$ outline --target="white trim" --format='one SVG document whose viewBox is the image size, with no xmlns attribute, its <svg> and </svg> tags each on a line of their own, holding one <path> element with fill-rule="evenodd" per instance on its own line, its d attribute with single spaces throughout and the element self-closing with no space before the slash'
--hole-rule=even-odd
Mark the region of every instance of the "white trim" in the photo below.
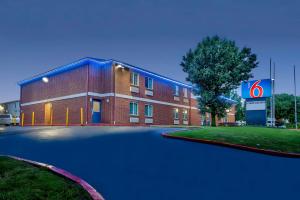
<svg viewBox="0 0 300 200">
<path fill-rule="evenodd" d="M 114 96 L 114 93 L 101 93 L 103 94 L 100 93 L 88 92 L 88 95 L 92 96 L 101 97 L 107 97 Z"/>
<path fill-rule="evenodd" d="M 180 101 L 180 100 L 179 96 L 174 96 L 174 101 Z"/>
<path fill-rule="evenodd" d="M 133 100 L 142 101 L 146 102 L 159 104 L 171 106 L 184 108 L 191 109 L 189 108 L 197 110 L 199 109 L 196 107 L 192 107 L 184 105 L 177 104 L 161 101 L 150 99 L 138 97 L 131 96 L 117 93 L 99 93 L 89 92 L 87 93 L 81 93 L 65 96 L 58 97 L 54 98 L 47 99 L 38 101 L 34 101 L 26 103 L 21 104 L 21 106 L 25 106 L 37 104 L 42 103 L 50 102 L 55 101 L 68 99 L 85 96 L 88 94 L 89 96 L 102 97 L 108 97 L 112 96 L 129 99 Z"/>
<path fill-rule="evenodd" d="M 152 103 L 167 105 L 177 107 L 185 108 L 189 109 L 191 107 L 189 106 L 188 106 L 177 104 L 166 102 L 150 99 L 143 98 L 139 97 L 137 97 L 121 94 L 116 93 L 116 97 L 124 98 L 134 100 L 147 102 Z M 192 107 L 193 110 L 196 107 Z"/>
<path fill-rule="evenodd" d="M 146 110 L 146 106 L 148 106 L 148 109 L 150 106 L 152 110 L 150 111 L 152 111 L 150 116 L 149 114 L 148 116 L 148 112 L 147 115 L 144 113 L 145 117 L 147 117 L 152 118 L 153 116 L 153 105 L 151 104 L 145 104 L 144 107 L 144 112 Z"/>
<path fill-rule="evenodd" d="M 49 102 L 62 100 L 74 98 L 85 96 L 88 94 L 86 93 L 77 93 L 79 94 L 67 95 L 69 96 L 64 96 L 53 98 L 42 100 L 30 102 L 22 104 L 20 105 L 22 106 L 26 106 L 36 104 L 44 103 Z"/>
<path fill-rule="evenodd" d="M 129 118 L 130 123 L 139 123 L 139 117 L 130 117 L 130 120 Z"/>
<path fill-rule="evenodd" d="M 153 118 L 145 118 L 145 123 L 148 124 L 153 124 Z"/>
<path fill-rule="evenodd" d="M 139 74 L 137 72 L 131 71 L 130 74 L 130 82 L 132 86 L 139 87 Z M 137 82 L 135 85 L 134 80 L 134 75 L 137 75 Z"/>
<path fill-rule="evenodd" d="M 174 124 L 175 125 L 179 125 L 179 120 L 178 119 L 174 119 L 173 125 Z"/>
<path fill-rule="evenodd" d="M 139 93 L 139 87 L 135 86 L 130 86 L 130 92 L 135 93 Z"/>
<path fill-rule="evenodd" d="M 146 89 L 145 91 L 145 95 L 149 96 L 153 96 L 153 90 Z"/>
</svg>

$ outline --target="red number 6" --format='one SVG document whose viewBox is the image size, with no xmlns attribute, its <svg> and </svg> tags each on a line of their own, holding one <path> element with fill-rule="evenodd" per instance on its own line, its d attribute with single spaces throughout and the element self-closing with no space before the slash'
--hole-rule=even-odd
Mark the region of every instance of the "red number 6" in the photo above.
<svg viewBox="0 0 300 200">
<path fill-rule="evenodd" d="M 257 98 L 262 97 L 264 92 L 263 88 L 259 85 L 258 84 L 262 81 L 260 80 L 257 81 L 251 86 L 250 91 L 250 96 L 253 98 Z M 257 88 L 258 92 L 258 95 L 254 95 L 256 94 L 254 93 Z"/>
</svg>

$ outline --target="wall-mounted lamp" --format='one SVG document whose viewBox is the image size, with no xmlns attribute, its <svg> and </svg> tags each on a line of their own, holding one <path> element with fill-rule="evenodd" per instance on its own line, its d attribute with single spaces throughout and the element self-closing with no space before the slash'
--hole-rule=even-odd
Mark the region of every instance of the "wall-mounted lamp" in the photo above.
<svg viewBox="0 0 300 200">
<path fill-rule="evenodd" d="M 124 69 L 124 67 L 122 65 L 118 64 L 114 67 L 116 67 L 116 69 Z"/>
<path fill-rule="evenodd" d="M 46 77 L 43 77 L 42 80 L 44 83 L 48 83 L 49 81 L 50 80 Z"/>
<path fill-rule="evenodd" d="M 0 112 L 3 112 L 4 110 L 4 108 L 1 104 L 0 106 Z"/>
</svg>

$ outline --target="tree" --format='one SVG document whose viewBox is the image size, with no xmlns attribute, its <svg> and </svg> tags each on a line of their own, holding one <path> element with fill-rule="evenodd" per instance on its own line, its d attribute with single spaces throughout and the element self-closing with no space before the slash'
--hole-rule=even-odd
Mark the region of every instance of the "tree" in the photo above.
<svg viewBox="0 0 300 200">
<path fill-rule="evenodd" d="M 230 96 L 228 97 L 231 98 L 233 100 L 237 101 L 236 102 L 235 109 L 236 107 L 235 117 L 236 121 L 245 121 L 245 102 L 243 102 L 241 97 L 235 92 L 231 92 Z"/>
<path fill-rule="evenodd" d="M 196 49 L 192 50 L 190 49 L 183 58 L 181 65 L 183 67 L 183 71 L 188 74 L 187 81 L 190 81 L 195 87 L 194 93 L 199 96 L 198 100 L 200 109 L 202 113 L 208 112 L 211 113 L 212 119 L 212 126 L 216 126 L 216 116 L 223 117 L 230 105 L 219 97 L 223 95 L 228 95 L 230 91 L 237 88 L 243 80 L 247 80 L 252 77 L 251 70 L 258 66 L 256 55 L 251 53 L 251 49 L 245 47 L 240 50 L 236 45 L 234 41 L 223 39 L 217 36 L 212 37 L 206 37 L 197 45 Z"/>
<path fill-rule="evenodd" d="M 279 120 L 288 119 L 291 124 L 294 124 L 294 95 L 286 94 L 287 93 L 283 93 L 281 94 L 275 94 L 275 116 L 277 120 Z M 300 97 L 297 97 L 297 109 L 298 123 L 300 119 Z M 271 106 L 270 105 L 270 99 L 268 99 L 267 102 L 267 107 Z M 270 112 L 268 109 L 268 116 Z"/>
</svg>

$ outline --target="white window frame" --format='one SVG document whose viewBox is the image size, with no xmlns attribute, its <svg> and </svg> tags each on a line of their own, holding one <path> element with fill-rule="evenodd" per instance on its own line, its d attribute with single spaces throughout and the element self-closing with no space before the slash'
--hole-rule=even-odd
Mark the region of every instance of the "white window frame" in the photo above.
<svg viewBox="0 0 300 200">
<path fill-rule="evenodd" d="M 174 96 L 179 96 L 179 87 L 180 86 L 176 85 L 174 87 Z"/>
<path fill-rule="evenodd" d="M 188 120 L 188 110 L 186 109 L 185 108 L 182 112 L 183 116 L 183 120 Z"/>
<path fill-rule="evenodd" d="M 131 72 L 130 75 L 130 81 L 131 85 L 135 86 L 139 86 L 139 74 L 135 72 Z M 138 82 L 135 83 L 134 77 L 136 76 L 136 81 Z"/>
<path fill-rule="evenodd" d="M 187 98 L 188 96 L 188 89 L 187 88 L 183 88 L 184 97 Z"/>
<path fill-rule="evenodd" d="M 148 107 L 147 114 L 145 111 L 145 117 L 149 117 L 152 118 L 153 116 L 153 109 L 153 105 L 149 104 L 145 104 L 145 110 L 146 112 L 146 107 Z M 151 106 L 151 110 L 152 112 L 150 113 L 149 114 L 150 109 L 149 109 Z"/>
<path fill-rule="evenodd" d="M 175 120 L 179 119 L 179 109 L 178 108 L 174 108 L 173 111 L 173 119 L 175 119 Z"/>
<path fill-rule="evenodd" d="M 130 101 L 129 108 L 129 114 L 132 116 L 138 116 L 139 115 L 138 102 L 136 102 L 132 101 L 131 103 Z M 133 113 L 131 113 L 130 105 L 133 104 Z M 136 104 L 136 112 L 135 109 L 134 104 L 135 106 Z"/>
<path fill-rule="evenodd" d="M 153 78 L 147 77 L 145 77 L 145 85 L 146 89 L 151 90 L 153 90 Z M 151 80 L 152 84 L 151 83 L 151 88 L 147 87 L 146 86 L 146 81 L 148 81 L 148 86 L 149 84 L 149 80 Z"/>
</svg>

